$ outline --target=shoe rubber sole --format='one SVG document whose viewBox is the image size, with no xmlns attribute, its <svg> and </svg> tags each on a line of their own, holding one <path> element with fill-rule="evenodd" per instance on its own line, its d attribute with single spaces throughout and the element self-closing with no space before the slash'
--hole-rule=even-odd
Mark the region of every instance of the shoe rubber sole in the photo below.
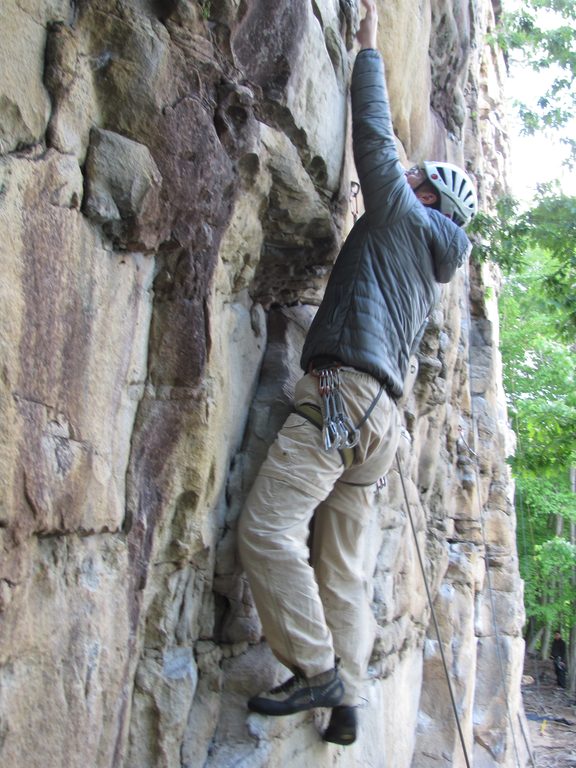
<svg viewBox="0 0 576 768">
<path fill-rule="evenodd" d="M 355 742 L 357 734 L 357 719 L 356 708 L 351 706 L 342 705 L 333 708 L 331 718 L 328 726 L 322 737 L 323 741 L 333 743 L 344 746 L 347 746 Z"/>
</svg>

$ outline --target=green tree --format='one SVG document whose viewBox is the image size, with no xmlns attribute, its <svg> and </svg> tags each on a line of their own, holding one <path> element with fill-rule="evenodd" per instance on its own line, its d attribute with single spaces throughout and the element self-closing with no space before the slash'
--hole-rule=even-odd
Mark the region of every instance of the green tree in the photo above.
<svg viewBox="0 0 576 768">
<path fill-rule="evenodd" d="M 536 96 L 532 104 L 518 104 L 525 132 L 529 134 L 550 129 L 565 129 L 576 113 L 576 92 L 574 88 L 576 73 L 576 4 L 571 0 L 528 0 L 501 14 L 497 35 L 497 41 L 500 47 L 511 60 L 516 59 L 538 71 L 547 70 L 553 74 L 547 92 Z M 576 160 L 576 142 L 567 134 L 560 139 L 569 147 L 571 161 Z"/>
<path fill-rule="evenodd" d="M 554 324 L 559 337 L 565 340 L 573 340 L 576 335 L 576 305 L 574 301 L 576 290 L 576 197 L 563 194 L 557 185 L 545 184 L 538 187 L 537 194 L 529 210 L 521 212 L 519 203 L 510 196 L 504 196 L 498 200 L 493 214 L 479 213 L 472 222 L 469 231 L 474 241 L 473 257 L 478 260 L 491 260 L 500 265 L 505 273 L 542 281 L 542 288 L 531 297 Z M 537 276 L 526 270 L 530 252 L 535 249 L 541 252 Z"/>
<path fill-rule="evenodd" d="M 518 450 L 512 462 L 517 489 L 518 541 L 521 571 L 526 583 L 526 610 L 532 632 L 549 634 L 553 624 L 570 630 L 571 688 L 574 693 L 576 680 L 576 405 L 574 390 L 576 343 L 576 198 L 563 194 L 556 185 L 541 186 L 530 209 L 524 212 L 511 196 L 501 198 L 491 213 L 478 215 L 470 228 L 474 242 L 473 258 L 498 262 L 507 277 L 501 301 L 501 331 L 504 378 L 509 408 L 518 439 Z M 528 0 L 500 14 L 496 41 L 509 60 L 550 74 L 548 91 L 536 95 L 532 104 L 517 104 L 526 134 L 542 132 L 563 142 L 569 149 L 567 164 L 576 164 L 576 143 L 569 131 L 576 114 L 576 0 Z"/>
<path fill-rule="evenodd" d="M 544 185 L 539 187 L 535 206 L 524 215 L 528 239 L 531 244 L 542 248 L 549 256 L 548 272 L 543 276 L 548 303 L 547 309 L 557 321 L 557 327 L 564 339 L 573 340 L 576 329 L 576 306 L 574 300 L 576 289 L 576 197 L 565 195 L 552 185 Z"/>
<path fill-rule="evenodd" d="M 503 361 L 504 381 L 510 415 L 517 437 L 517 451 L 512 460 L 513 473 L 516 480 L 516 506 L 518 522 L 518 546 L 521 572 L 525 582 L 525 605 L 531 631 L 548 630 L 561 625 L 565 631 L 572 628 L 576 614 L 576 586 L 573 578 L 576 567 L 576 547 L 572 537 L 576 514 L 576 497 L 571 486 L 571 469 L 576 463 L 576 348 L 569 343 L 565 329 L 569 312 L 561 303 L 553 305 L 547 278 L 557 272 L 557 260 L 551 249 L 530 250 L 526 247 L 516 269 L 509 268 L 500 300 L 501 328 L 501 350 Z M 526 239 L 525 245 L 531 240 L 529 217 L 525 217 L 520 229 Z"/>
</svg>

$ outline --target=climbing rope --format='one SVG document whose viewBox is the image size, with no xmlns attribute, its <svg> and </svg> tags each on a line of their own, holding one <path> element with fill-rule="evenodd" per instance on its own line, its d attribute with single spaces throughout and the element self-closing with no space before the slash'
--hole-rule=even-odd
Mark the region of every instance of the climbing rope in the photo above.
<svg viewBox="0 0 576 768">
<path fill-rule="evenodd" d="M 479 508 L 479 518 L 484 552 L 486 576 L 498 662 L 502 685 L 504 692 L 506 711 L 511 733 L 516 764 L 520 768 L 521 766 L 514 725 L 513 725 L 501 646 L 501 638 L 496 617 L 496 612 L 490 567 L 480 489 L 478 458 L 477 452 L 469 446 L 463 436 L 461 430 L 461 440 L 473 459 L 477 499 Z M 442 663 L 462 749 L 467 768 L 470 768 L 470 762 L 457 705 L 446 660 L 438 622 L 434 606 L 423 559 L 411 510 L 399 455 L 397 453 L 396 460 L 408 517 L 415 542 L 415 546 L 437 639 Z M 474 398 L 471 397 L 471 413 L 474 436 L 474 447 L 478 444 L 477 421 L 474 411 Z M 523 729 L 519 714 L 519 725 L 525 739 L 528 753 L 533 767 L 535 766 L 533 754 Z M 468 320 L 468 329 L 472 328 L 469 301 L 466 301 Z M 466 287 L 466 295 L 470 296 L 469 277 L 466 271 L 465 283 Z M 469 345 L 468 353 L 469 357 L 469 370 L 471 366 Z"/>
<path fill-rule="evenodd" d="M 416 551 L 422 574 L 428 601 L 434 625 L 441 657 L 456 723 L 465 761 L 467 768 L 470 768 L 470 762 L 455 698 L 446 661 L 439 627 L 426 573 L 423 559 L 409 502 L 400 460 L 398 453 L 396 453 L 396 460 L 408 517 L 414 538 Z"/>
<path fill-rule="evenodd" d="M 491 612 L 493 629 L 495 638 L 498 663 L 504 695 L 507 717 L 510 727 L 517 768 L 521 766 L 514 727 L 512 720 L 501 646 L 501 638 L 496 617 L 496 610 L 490 568 L 488 547 L 485 532 L 484 517 L 481 499 L 477 452 L 470 447 L 462 437 L 463 443 L 474 460 L 476 492 L 484 553 L 486 578 Z M 472 399 L 472 418 L 474 433 L 474 447 L 478 444 L 477 421 L 473 412 L 473 397 Z M 528 750 L 533 764 L 532 751 Z"/>
<path fill-rule="evenodd" d="M 496 617 L 496 610 L 491 577 L 488 547 L 486 537 L 479 476 L 478 457 L 477 451 L 472 449 L 467 443 L 461 434 L 461 440 L 473 458 L 477 501 L 484 553 L 486 577 L 498 662 L 504 694 L 507 717 L 509 723 L 517 767 L 521 767 L 515 731 L 510 708 L 508 690 L 502 656 L 501 638 Z M 465 269 L 466 306 L 469 335 L 472 328 L 472 320 L 469 300 L 470 292 L 469 271 Z M 474 449 L 478 444 L 478 437 L 477 420 L 474 407 L 474 396 L 471 395 L 471 416 L 474 439 Z M 468 347 L 468 366 L 471 371 L 471 343 Z M 527 748 L 533 766 L 534 762 L 531 749 Z"/>
</svg>

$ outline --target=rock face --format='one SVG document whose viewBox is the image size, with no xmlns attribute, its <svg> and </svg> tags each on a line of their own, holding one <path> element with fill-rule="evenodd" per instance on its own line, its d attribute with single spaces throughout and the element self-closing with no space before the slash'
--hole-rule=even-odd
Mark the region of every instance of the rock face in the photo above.
<svg viewBox="0 0 576 768">
<path fill-rule="evenodd" d="M 505 414 L 497 347 L 497 320 L 487 295 L 492 276 L 470 266 L 447 287 L 421 344 L 418 379 L 404 407 L 405 431 L 398 467 L 390 473 L 366 556 L 366 570 L 374 573 L 373 609 L 379 626 L 358 743 L 347 749 L 324 745 L 317 734 L 326 714 L 316 713 L 275 720 L 246 715 L 245 698 L 283 674 L 267 649 L 236 554 L 235 523 L 250 482 L 287 410 L 302 340 L 350 219 L 350 184 L 355 178 L 349 149 L 347 92 L 358 13 L 354 0 L 92 0 L 3 0 L 0 10 L 0 350 L 0 473 L 0 764 L 20 768 L 188 768 L 238 766 L 464 766 L 465 759 L 442 666 L 443 651 L 469 764 L 477 767 L 526 765 L 520 696 L 523 608 L 516 556 Z M 382 2 L 380 47 L 384 55 L 401 156 L 413 163 L 431 155 L 465 164 L 475 176 L 485 206 L 501 191 L 506 167 L 506 139 L 500 107 L 501 59 L 484 41 L 495 21 L 490 1 L 429 0 L 417 4 Z M 437 635 L 417 557 L 422 555 L 441 642 Z"/>
</svg>

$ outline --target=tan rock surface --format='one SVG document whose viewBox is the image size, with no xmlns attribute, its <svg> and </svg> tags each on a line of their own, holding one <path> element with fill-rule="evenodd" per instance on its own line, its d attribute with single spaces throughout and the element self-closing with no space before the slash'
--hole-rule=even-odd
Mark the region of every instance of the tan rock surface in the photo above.
<svg viewBox="0 0 576 768">
<path fill-rule="evenodd" d="M 6 0 L 0 10 L 0 412 L 4 437 L 0 442 L 0 764 L 20 768 L 224 768 L 228 766 L 375 766 L 389 768 L 464 764 L 416 547 L 423 557 L 466 743 L 475 768 L 516 766 L 508 711 L 519 734 L 523 610 L 515 547 L 511 482 L 505 462 L 508 445 L 494 309 L 486 299 L 491 270 L 462 269 L 432 314 L 419 353 L 419 376 L 404 406 L 405 431 L 400 452 L 414 538 L 397 468 L 391 471 L 365 555 L 367 571 L 375 574 L 372 600 L 377 629 L 359 741 L 347 750 L 320 742 L 326 712 L 269 721 L 246 712 L 245 698 L 284 674 L 267 649 L 236 554 L 236 521 L 246 492 L 288 405 L 303 338 L 350 217 L 350 183 L 355 177 L 350 155 L 347 92 L 358 9 L 354 0 L 239 2 L 235 0 L 99 0 L 75 3 Z M 492 5 L 431 0 L 416 7 L 396 1 L 380 4 L 382 46 L 400 155 L 411 162 L 430 154 L 464 163 L 477 179 L 483 206 L 504 187 L 506 136 L 500 104 L 502 61 L 483 39 L 493 24 Z"/>
</svg>

